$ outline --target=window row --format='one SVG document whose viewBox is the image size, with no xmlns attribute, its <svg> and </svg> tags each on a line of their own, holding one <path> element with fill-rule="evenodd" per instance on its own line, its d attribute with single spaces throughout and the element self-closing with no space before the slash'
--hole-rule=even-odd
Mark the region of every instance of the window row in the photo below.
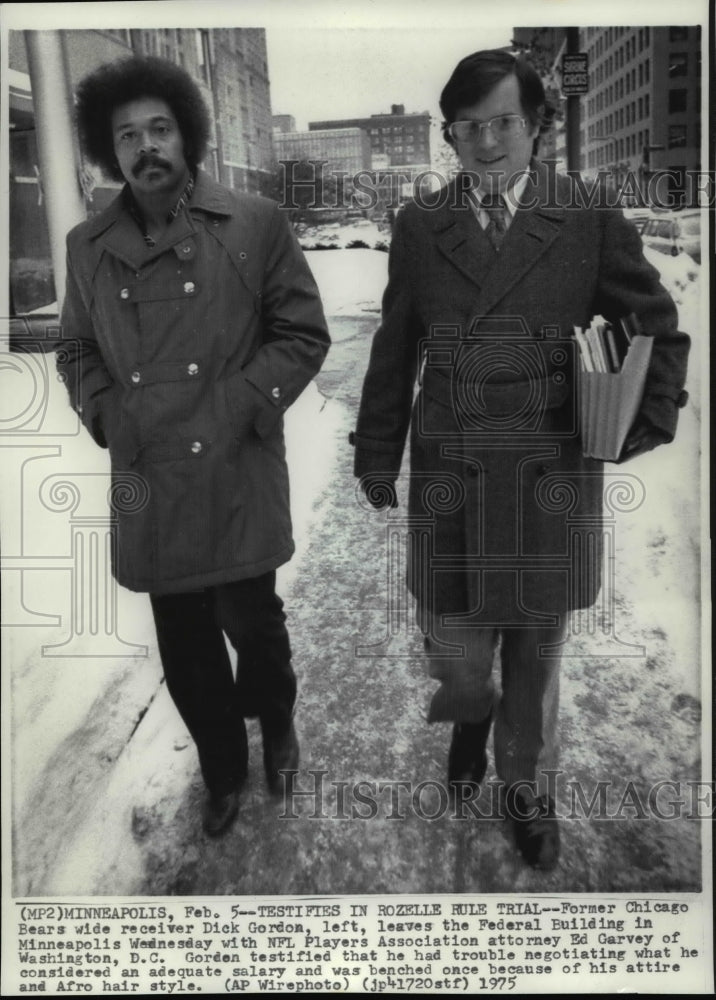
<svg viewBox="0 0 716 1000">
<path fill-rule="evenodd" d="M 593 128 L 595 134 L 609 134 L 649 117 L 651 112 L 650 95 L 646 94 L 636 100 L 599 119 L 590 126 L 590 135 Z"/>
<path fill-rule="evenodd" d="M 633 32 L 623 45 L 610 56 L 616 68 L 622 68 L 629 61 L 635 58 L 638 52 L 642 52 L 650 43 L 650 28 L 647 26 L 637 29 L 623 27 L 609 28 L 589 47 L 588 52 L 591 61 L 596 61 L 627 32 Z"/>
</svg>

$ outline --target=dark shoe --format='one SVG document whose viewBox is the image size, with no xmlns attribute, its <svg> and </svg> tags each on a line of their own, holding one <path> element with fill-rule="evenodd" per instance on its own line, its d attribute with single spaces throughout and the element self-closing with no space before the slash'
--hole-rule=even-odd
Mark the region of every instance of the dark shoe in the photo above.
<svg viewBox="0 0 716 1000">
<path fill-rule="evenodd" d="M 299 746 L 293 722 L 283 725 L 270 724 L 262 717 L 260 721 L 263 738 L 263 749 L 264 765 L 267 781 L 270 791 L 274 794 L 281 794 L 283 790 L 283 782 L 279 771 L 297 771 L 299 762 Z"/>
<path fill-rule="evenodd" d="M 239 791 L 235 789 L 225 794 L 219 795 L 210 794 L 205 804 L 203 816 L 203 829 L 208 836 L 215 837 L 220 835 L 227 831 L 238 815 L 239 807 Z"/>
<path fill-rule="evenodd" d="M 487 769 L 486 745 L 490 730 L 491 714 L 480 723 L 455 723 L 448 755 L 448 785 L 454 791 L 458 785 L 467 783 L 478 784 L 482 781 Z"/>
<path fill-rule="evenodd" d="M 522 789 L 512 793 L 508 790 L 507 797 L 508 813 L 513 822 L 516 844 L 525 861 L 533 868 L 546 871 L 554 869 L 558 862 L 560 851 L 560 833 L 553 800 L 548 795 L 536 796 Z"/>
</svg>

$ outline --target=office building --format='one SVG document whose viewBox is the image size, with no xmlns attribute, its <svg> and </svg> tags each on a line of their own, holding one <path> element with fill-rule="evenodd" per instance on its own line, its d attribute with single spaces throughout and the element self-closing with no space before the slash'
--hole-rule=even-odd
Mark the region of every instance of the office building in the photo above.
<svg viewBox="0 0 716 1000">
<path fill-rule="evenodd" d="M 675 192 L 684 188 L 684 171 L 700 169 L 701 129 L 701 42 L 699 26 L 585 28 L 580 31 L 580 50 L 587 53 L 589 61 L 589 94 L 582 98 L 582 123 L 581 130 L 582 168 L 589 172 L 609 168 L 615 172 L 617 183 L 627 171 L 641 173 L 646 179 L 653 171 L 668 171 L 670 189 Z"/>
<path fill-rule="evenodd" d="M 690 187 L 684 183 L 685 172 L 701 168 L 701 31 L 699 26 L 638 26 L 588 27 L 579 29 L 578 50 L 588 57 L 588 93 L 580 97 L 579 164 L 575 164 L 586 176 L 610 173 L 609 185 L 619 189 L 631 175 L 645 191 L 654 172 L 661 172 L 667 181 L 660 192 L 678 200 Z M 565 29 L 516 28 L 513 35 L 530 52 L 547 83 L 559 77 L 559 70 L 566 47 Z M 558 120 L 552 149 L 561 166 L 566 166 L 564 123 Z M 562 101 L 562 116 L 567 105 Z"/>
<path fill-rule="evenodd" d="M 380 113 L 362 118 L 309 122 L 309 130 L 360 128 L 367 133 L 370 142 L 372 179 L 371 187 L 377 196 L 377 204 L 369 203 L 371 208 L 381 211 L 388 207 L 397 208 L 399 203 L 413 195 L 415 179 L 430 170 L 430 116 L 428 112 L 406 113 L 403 104 L 391 105 L 391 113 Z"/>
<path fill-rule="evenodd" d="M 343 173 L 352 175 L 362 170 L 369 170 L 371 166 L 371 150 L 369 137 L 365 131 L 356 127 L 338 129 L 313 130 L 298 132 L 274 132 L 273 139 L 275 154 L 278 162 L 289 160 L 321 161 L 326 164 L 325 173 Z"/>
</svg>

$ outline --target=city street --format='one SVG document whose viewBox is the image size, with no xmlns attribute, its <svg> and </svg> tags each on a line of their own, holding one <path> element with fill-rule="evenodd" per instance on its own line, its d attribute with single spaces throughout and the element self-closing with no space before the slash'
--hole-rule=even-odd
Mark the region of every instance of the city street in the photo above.
<svg viewBox="0 0 716 1000">
<path fill-rule="evenodd" d="M 390 514 L 371 510 L 356 493 L 348 435 L 354 423 L 388 256 L 372 249 L 309 253 L 328 311 L 333 345 L 321 374 L 288 415 L 287 440 L 292 478 L 297 554 L 280 574 L 299 685 L 296 719 L 302 762 L 290 797 L 272 800 L 264 783 L 258 722 L 249 721 L 250 771 L 237 824 L 219 841 L 201 833 L 200 811 L 203 792 L 195 752 L 164 688 L 146 595 L 120 594 L 118 628 L 123 641 L 147 647 L 120 658 L 43 658 L 39 646 L 61 641 L 68 624 L 13 631 L 14 893 L 22 896 L 439 893 L 683 892 L 700 890 L 702 824 L 695 818 L 701 769 L 699 400 L 698 283 L 684 286 L 682 325 L 694 338 L 690 405 L 683 411 L 676 443 L 609 471 L 630 482 L 642 502 L 613 506 L 614 552 L 604 574 L 613 590 L 614 620 L 576 623 L 564 655 L 561 698 L 562 773 L 556 782 L 563 841 L 562 863 L 548 875 L 524 867 L 506 824 L 489 816 L 495 775 L 491 760 L 477 816 L 450 809 L 443 789 L 449 726 L 428 726 L 424 718 L 432 689 L 402 578 L 389 573 L 406 510 L 406 469 L 399 483 L 399 508 Z M 85 469 L 105 468 L 106 456 L 83 440 Z M 66 407 L 62 385 L 52 385 L 50 409 Z M 35 596 L 35 608 L 51 609 L 49 597 Z"/>
</svg>

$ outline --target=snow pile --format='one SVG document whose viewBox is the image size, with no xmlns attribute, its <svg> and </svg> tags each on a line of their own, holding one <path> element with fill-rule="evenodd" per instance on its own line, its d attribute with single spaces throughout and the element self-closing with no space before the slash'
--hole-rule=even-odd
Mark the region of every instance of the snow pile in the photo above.
<svg viewBox="0 0 716 1000">
<path fill-rule="evenodd" d="M 358 219 L 344 223 L 328 223 L 316 226 L 309 226 L 298 224 L 296 231 L 301 246 L 305 249 L 310 250 L 318 244 L 332 246 L 338 248 L 347 248 L 350 243 L 356 241 L 361 241 L 374 250 L 377 243 L 388 248 L 391 236 L 390 226 L 384 224 L 378 224 L 366 219 Z"/>
<path fill-rule="evenodd" d="M 659 271 L 662 283 L 674 300 L 679 313 L 679 328 L 690 335 L 692 339 L 687 385 L 693 407 L 700 413 L 700 374 L 702 367 L 708 365 L 708 319 L 704 314 L 705 303 L 702 296 L 701 268 L 688 254 L 682 253 L 676 256 L 664 254 L 645 246 L 644 251 L 646 259 Z"/>
</svg>

